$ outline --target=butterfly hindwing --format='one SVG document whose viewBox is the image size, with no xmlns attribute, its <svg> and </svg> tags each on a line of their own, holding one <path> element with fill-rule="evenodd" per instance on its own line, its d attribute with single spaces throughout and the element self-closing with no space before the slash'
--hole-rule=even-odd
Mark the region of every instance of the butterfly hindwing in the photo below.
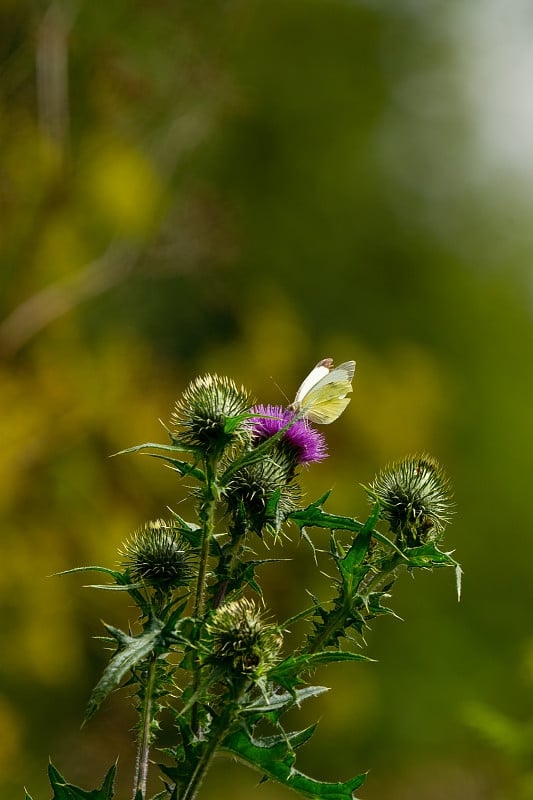
<svg viewBox="0 0 533 800">
<path fill-rule="evenodd" d="M 334 368 L 332 359 L 322 359 L 304 380 L 298 389 L 292 408 L 311 421 L 320 424 L 328 424 L 336 420 L 344 410 L 350 401 L 346 396 L 352 389 L 351 382 L 353 378 L 355 367 L 355 361 L 345 362 Z"/>
</svg>

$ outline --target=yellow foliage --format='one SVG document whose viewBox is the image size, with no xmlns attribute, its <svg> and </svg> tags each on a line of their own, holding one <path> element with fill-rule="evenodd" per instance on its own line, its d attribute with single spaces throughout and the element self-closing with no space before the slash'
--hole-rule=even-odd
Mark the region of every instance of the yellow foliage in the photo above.
<svg viewBox="0 0 533 800">
<path fill-rule="evenodd" d="M 161 208 L 163 190 L 161 182 L 147 156 L 126 140 L 110 136 L 108 137 L 96 137 L 87 144 L 80 172 L 80 193 L 89 207 L 88 212 L 101 220 L 112 233 L 142 240 L 152 230 L 157 221 L 157 215 Z"/>
<path fill-rule="evenodd" d="M 18 762 L 22 754 L 22 739 L 23 733 L 21 720 L 16 710 L 12 707 L 7 698 L 0 696 L 0 740 L 2 743 L 0 750 L 0 773 L 5 774 L 9 772 L 13 769 L 14 763 Z"/>
</svg>

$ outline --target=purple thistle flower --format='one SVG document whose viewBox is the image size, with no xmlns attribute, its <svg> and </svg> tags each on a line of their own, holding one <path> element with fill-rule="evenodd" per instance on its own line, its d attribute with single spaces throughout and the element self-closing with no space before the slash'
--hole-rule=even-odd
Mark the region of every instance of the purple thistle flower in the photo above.
<svg viewBox="0 0 533 800">
<path fill-rule="evenodd" d="M 285 432 L 280 442 L 294 452 L 298 464 L 303 464 L 321 461 L 328 456 L 326 441 L 323 435 L 314 428 L 304 419 L 299 419 L 289 428 Z M 286 426 L 295 416 L 294 412 L 281 406 L 259 404 L 251 408 L 251 413 L 256 413 L 262 416 L 250 418 L 247 422 L 256 438 L 260 440 L 266 440 Z"/>
</svg>

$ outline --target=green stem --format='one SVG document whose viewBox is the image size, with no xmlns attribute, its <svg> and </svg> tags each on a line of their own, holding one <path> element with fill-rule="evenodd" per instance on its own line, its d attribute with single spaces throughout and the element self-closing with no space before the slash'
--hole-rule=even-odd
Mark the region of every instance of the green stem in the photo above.
<svg viewBox="0 0 533 800">
<path fill-rule="evenodd" d="M 210 545 L 214 529 L 214 523 L 216 488 L 213 465 L 206 460 L 205 467 L 206 481 L 205 492 L 199 510 L 199 518 L 202 525 L 202 539 L 194 608 L 194 617 L 198 620 L 203 616 L 205 605 L 205 600 L 207 573 Z M 197 736 L 199 733 L 198 704 L 195 703 L 192 710 L 191 719 L 192 728 Z M 197 662 L 193 680 L 193 695 L 198 691 L 200 676 L 200 670 Z"/>
<path fill-rule="evenodd" d="M 223 603 L 236 566 L 241 563 L 241 557 L 243 552 L 247 530 L 245 524 L 240 520 L 236 520 L 232 528 L 230 528 L 231 541 L 225 545 L 224 550 L 219 563 L 218 573 L 222 576 L 214 588 L 213 598 L 213 609 L 217 609 Z"/>
<path fill-rule="evenodd" d="M 156 668 L 156 657 L 152 655 L 147 672 L 147 677 L 142 704 L 140 732 L 137 751 L 134 785 L 132 800 L 136 799 L 140 791 L 141 798 L 145 796 L 148 770 L 151 733 L 151 727 L 153 708 L 153 694 L 155 682 Z"/>
<path fill-rule="evenodd" d="M 183 792 L 180 796 L 180 800 L 194 800 L 196 797 L 201 784 L 213 760 L 220 745 L 234 721 L 239 699 L 243 694 L 249 684 L 247 681 L 247 684 L 243 684 L 237 695 L 235 701 L 227 701 L 218 719 L 218 723 L 215 728 L 211 730 L 209 739 L 203 751 Z"/>
<path fill-rule="evenodd" d="M 342 604 L 337 611 L 332 613 L 328 621 L 324 627 L 317 635 L 315 639 L 307 646 L 306 651 L 312 653 L 318 652 L 325 642 L 327 642 L 331 635 L 337 631 L 342 629 L 346 618 L 352 609 L 357 609 L 364 608 L 366 598 L 370 592 L 380 588 L 390 577 L 402 563 L 404 559 L 401 555 L 394 554 L 388 561 L 383 563 L 382 567 L 379 572 L 369 579 L 365 586 L 365 577 L 361 582 L 358 588 L 356 597 L 352 600 L 345 598 Z"/>
<path fill-rule="evenodd" d="M 215 481 L 209 464 L 206 464 L 206 482 L 205 493 L 200 506 L 199 515 L 202 526 L 202 540 L 194 609 L 194 616 L 197 618 L 203 614 L 205 603 L 206 579 L 210 545 L 213 534 L 214 526 L 215 496 Z"/>
<path fill-rule="evenodd" d="M 218 748 L 229 726 L 226 722 L 223 729 L 213 734 L 205 749 L 196 765 L 189 782 L 179 800 L 194 800 L 200 787 L 202 781 L 206 773 L 210 766 Z"/>
<path fill-rule="evenodd" d="M 367 581 L 369 582 L 365 584 L 365 579 L 362 580 L 363 586 L 362 591 L 358 593 L 367 595 L 372 591 L 380 588 L 390 577 L 402 563 L 406 563 L 404 557 L 400 555 L 394 554 L 388 560 L 388 562 L 384 562 L 380 571 Z"/>
<path fill-rule="evenodd" d="M 307 647 L 305 651 L 311 654 L 318 652 L 322 647 L 324 642 L 327 642 L 330 637 L 334 632 L 342 627 L 343 620 L 347 616 L 348 610 L 344 605 L 338 609 L 336 613 L 331 614 L 329 621 L 321 631 Z"/>
</svg>

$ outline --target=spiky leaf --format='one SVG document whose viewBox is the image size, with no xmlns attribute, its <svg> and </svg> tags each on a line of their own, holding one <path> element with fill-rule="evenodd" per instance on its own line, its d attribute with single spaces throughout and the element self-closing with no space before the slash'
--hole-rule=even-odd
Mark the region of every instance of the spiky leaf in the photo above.
<svg viewBox="0 0 533 800">
<path fill-rule="evenodd" d="M 323 651 L 311 654 L 305 654 L 298 656 L 291 656 L 275 666 L 269 673 L 269 679 L 278 683 L 285 688 L 291 690 L 297 685 L 305 682 L 302 677 L 302 673 L 309 672 L 319 665 L 335 662 L 348 661 L 370 661 L 373 660 L 363 655 L 350 652 L 334 651 Z"/>
<path fill-rule="evenodd" d="M 295 691 L 277 692 L 272 692 L 265 697 L 261 697 L 240 710 L 240 713 L 247 716 L 252 715 L 252 724 L 256 724 L 261 719 L 266 718 L 272 722 L 276 722 L 284 712 L 294 705 L 300 706 L 303 701 L 309 698 L 318 696 L 328 691 L 328 687 L 320 686 L 306 686 Z"/>
<path fill-rule="evenodd" d="M 105 669 L 101 678 L 93 690 L 85 714 L 84 722 L 88 721 L 98 709 L 107 696 L 118 687 L 125 674 L 156 649 L 164 646 L 164 639 L 161 634 L 164 626 L 157 618 L 151 617 L 144 631 L 136 637 L 132 637 L 119 630 L 108 625 L 105 626 L 117 642 L 118 648 Z"/>
<path fill-rule="evenodd" d="M 54 795 L 52 800 L 111 800 L 114 796 L 114 785 L 116 770 L 116 764 L 111 767 L 105 777 L 102 785 L 100 789 L 90 790 L 85 790 L 67 782 L 54 766 L 50 763 L 48 769 L 48 773 L 51 785 L 54 790 Z"/>
<path fill-rule="evenodd" d="M 290 742 L 286 736 L 279 736 L 254 739 L 249 732 L 239 729 L 224 739 L 221 749 L 237 757 L 262 773 L 312 800 L 354 800 L 354 792 L 365 780 L 366 775 L 360 775 L 346 782 L 330 783 L 315 780 L 294 769 L 295 756 L 294 749 L 301 741 Z M 298 734 L 305 741 L 308 737 L 308 729 Z"/>
</svg>

